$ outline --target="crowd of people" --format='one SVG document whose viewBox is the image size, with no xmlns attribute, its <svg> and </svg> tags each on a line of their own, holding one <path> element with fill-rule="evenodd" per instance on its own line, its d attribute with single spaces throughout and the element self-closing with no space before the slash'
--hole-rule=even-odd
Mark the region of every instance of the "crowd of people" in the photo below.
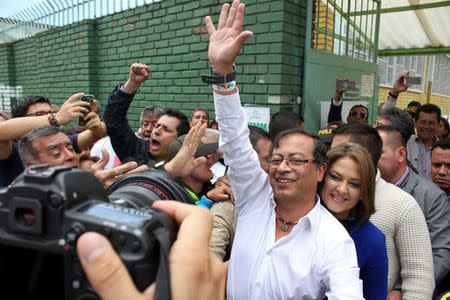
<svg viewBox="0 0 450 300">
<path fill-rule="evenodd" d="M 62 165 L 90 172 L 107 188 L 117 180 L 130 174 L 157 169 L 170 173 L 189 195 L 189 205 L 173 201 L 156 201 L 152 206 L 165 212 L 179 223 L 178 237 L 169 253 L 172 299 L 353 299 L 434 299 L 450 289 L 450 150 L 449 124 L 436 105 L 411 102 L 405 110 L 397 107 L 397 97 L 411 86 L 403 83 L 410 73 L 402 74 L 394 84 L 385 103 L 380 106 L 374 127 L 369 125 L 369 109 L 362 105 L 353 105 L 344 123 L 341 118 L 345 89 L 337 87 L 331 100 L 327 126 L 316 134 L 306 130 L 303 118 L 294 112 L 280 112 L 272 116 L 268 131 L 248 124 L 238 93 L 235 60 L 252 31 L 242 31 L 245 5 L 235 0 L 230 4 L 223 4 L 217 29 L 208 15 L 205 20 L 210 38 L 208 54 L 213 74 L 204 80 L 212 84 L 216 120 L 210 120 L 210 112 L 202 108 L 195 109 L 189 117 L 177 109 L 150 105 L 141 110 L 139 131 L 134 132 L 127 119 L 127 113 L 139 88 L 151 77 L 151 67 L 140 63 L 131 64 L 128 81 L 113 88 L 101 117 L 99 102 L 77 101 L 84 93 L 74 94 L 59 107 L 53 106 L 49 99 L 41 96 L 28 96 L 15 104 L 10 114 L 0 113 L 0 187 L 9 187 L 27 167 L 37 164 Z M 78 241 L 78 254 L 87 277 L 102 299 L 153 299 L 154 285 L 142 293 L 137 290 L 119 257 L 103 235 L 91 232 L 82 235 Z M 64 132 L 61 127 L 79 117 L 87 123 Z"/>
</svg>

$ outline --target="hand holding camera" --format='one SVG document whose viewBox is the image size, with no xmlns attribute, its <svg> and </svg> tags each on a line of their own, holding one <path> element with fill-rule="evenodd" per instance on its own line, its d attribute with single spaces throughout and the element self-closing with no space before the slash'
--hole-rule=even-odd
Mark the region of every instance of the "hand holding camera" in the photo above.
<svg viewBox="0 0 450 300">
<path fill-rule="evenodd" d="M 177 239 L 173 245 L 169 255 L 170 266 L 172 299 L 224 299 L 227 267 L 216 255 L 209 250 L 209 241 L 212 225 L 212 217 L 209 211 L 199 207 L 172 201 L 156 201 L 152 207 L 162 211 L 174 219 L 180 225 Z M 107 239 L 97 233 L 86 233 L 80 237 L 77 246 L 77 250 L 83 267 L 90 282 L 103 300 L 130 299 L 154 299 L 155 284 L 153 284 L 142 293 L 136 289 L 125 267 Z M 155 283 L 157 289 L 159 283 Z"/>
<path fill-rule="evenodd" d="M 111 244 L 120 256 L 118 263 L 125 266 L 137 289 L 143 292 L 153 281 L 158 283 L 155 292 L 159 299 L 171 299 L 170 293 L 168 255 L 170 248 L 176 237 L 177 227 L 173 220 L 166 214 L 150 206 L 156 201 L 163 199 L 173 199 L 183 202 L 192 203 L 190 196 L 183 187 L 176 182 L 171 174 L 160 170 L 142 172 L 124 177 L 115 182 L 106 192 L 99 181 L 91 174 L 81 170 L 62 166 L 35 165 L 27 168 L 9 188 L 0 190 L 0 219 L 4 220 L 0 225 L 0 271 L 2 298 L 9 299 L 26 299 L 35 298 L 76 300 L 89 298 L 96 299 L 95 291 L 85 277 L 75 250 L 77 240 L 84 232 L 96 232 L 103 235 Z M 101 278 L 105 274 L 96 274 Z"/>
</svg>

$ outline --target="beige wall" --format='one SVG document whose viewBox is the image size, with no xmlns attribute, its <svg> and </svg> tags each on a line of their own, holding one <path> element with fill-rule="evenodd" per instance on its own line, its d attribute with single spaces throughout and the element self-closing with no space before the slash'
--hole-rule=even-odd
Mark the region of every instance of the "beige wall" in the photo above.
<svg viewBox="0 0 450 300">
<path fill-rule="evenodd" d="M 418 101 L 422 104 L 427 103 L 427 93 L 423 92 L 406 91 L 406 92 L 401 93 L 397 101 L 397 106 L 400 108 L 405 108 L 410 101 Z M 430 103 L 434 104 L 440 107 L 443 115 L 450 114 L 450 97 L 443 96 L 437 95 L 432 94 L 431 96 Z M 386 101 L 388 93 L 391 89 L 390 87 L 384 87 L 380 86 L 379 91 L 379 98 L 381 103 Z"/>
</svg>

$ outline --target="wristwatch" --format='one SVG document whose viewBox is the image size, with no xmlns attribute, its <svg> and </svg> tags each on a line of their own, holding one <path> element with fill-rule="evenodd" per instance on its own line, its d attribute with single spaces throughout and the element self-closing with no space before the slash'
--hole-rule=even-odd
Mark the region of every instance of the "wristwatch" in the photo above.
<svg viewBox="0 0 450 300">
<path fill-rule="evenodd" d="M 389 94 L 388 92 L 389 96 L 390 96 L 395 99 L 397 99 L 399 95 L 398 94 L 396 95 L 392 94 L 389 90 Z"/>
<path fill-rule="evenodd" d="M 233 72 L 228 74 L 222 74 L 215 72 L 211 67 L 211 75 L 202 74 L 202 80 L 204 83 L 213 84 L 222 84 L 227 83 L 233 81 L 236 77 L 236 71 L 235 73 L 236 67 L 234 63 L 233 66 Z"/>
</svg>

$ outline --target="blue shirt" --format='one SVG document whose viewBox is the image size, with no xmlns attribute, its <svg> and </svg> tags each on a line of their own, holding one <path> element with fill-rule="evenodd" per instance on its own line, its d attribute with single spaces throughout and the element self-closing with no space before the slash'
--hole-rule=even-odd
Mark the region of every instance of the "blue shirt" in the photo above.
<svg viewBox="0 0 450 300">
<path fill-rule="evenodd" d="M 359 219 L 349 224 L 344 224 L 354 242 L 356 248 L 358 263 L 360 270 L 360 278 L 363 282 L 363 295 L 366 300 L 371 300 L 376 299 L 385 300 L 387 296 L 388 280 L 388 261 L 385 236 L 378 228 L 369 221 L 356 229 L 354 229 L 360 220 Z"/>
</svg>

